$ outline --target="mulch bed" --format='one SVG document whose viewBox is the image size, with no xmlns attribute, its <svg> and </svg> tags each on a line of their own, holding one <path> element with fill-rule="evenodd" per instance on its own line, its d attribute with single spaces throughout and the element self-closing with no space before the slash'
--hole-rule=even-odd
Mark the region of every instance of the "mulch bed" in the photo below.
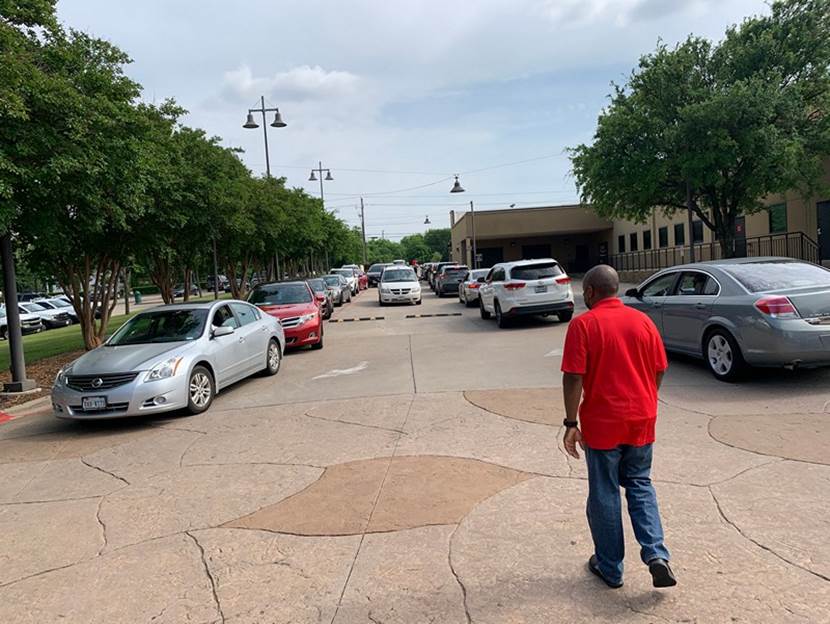
<svg viewBox="0 0 830 624">
<path fill-rule="evenodd" d="M 49 394 L 55 377 L 60 368 L 82 355 L 85 351 L 76 351 L 39 360 L 26 366 L 26 372 L 28 377 L 35 380 L 40 388 L 38 392 L 29 393 L 13 396 L 0 396 L 0 410 L 40 398 Z M 9 369 L 0 373 L 0 382 L 6 382 L 11 380 L 11 373 Z"/>
</svg>

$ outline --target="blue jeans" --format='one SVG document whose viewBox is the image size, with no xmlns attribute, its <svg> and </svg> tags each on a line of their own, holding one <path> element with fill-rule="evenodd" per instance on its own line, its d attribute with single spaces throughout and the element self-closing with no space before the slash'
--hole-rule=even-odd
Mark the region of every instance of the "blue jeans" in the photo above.
<svg viewBox="0 0 830 624">
<path fill-rule="evenodd" d="M 628 510 L 636 538 L 641 547 L 641 559 L 646 563 L 656 558 L 669 560 L 669 553 L 664 544 L 664 536 L 659 514 L 656 496 L 650 477 L 652 458 L 652 444 L 639 447 L 624 445 L 608 450 L 585 449 L 589 481 L 589 494 L 587 504 L 587 516 L 594 543 L 598 566 L 605 578 L 612 582 L 621 582 L 623 574 L 624 540 L 621 512 L 620 486 L 625 488 Z"/>
</svg>

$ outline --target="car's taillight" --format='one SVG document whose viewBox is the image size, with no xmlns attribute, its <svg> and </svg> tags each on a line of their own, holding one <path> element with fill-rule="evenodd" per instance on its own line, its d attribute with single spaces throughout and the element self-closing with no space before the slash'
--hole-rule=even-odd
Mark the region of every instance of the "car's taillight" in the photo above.
<svg viewBox="0 0 830 624">
<path fill-rule="evenodd" d="M 800 318 L 800 317 L 795 307 L 788 297 L 781 296 L 772 296 L 762 298 L 755 302 L 755 306 L 760 312 L 773 318 Z"/>
<path fill-rule="evenodd" d="M 469 284 L 469 286 L 468 287 L 472 289 L 476 289 L 480 288 L 481 284 L 477 282 L 476 282 Z"/>
<path fill-rule="evenodd" d="M 527 285 L 523 282 L 509 282 L 504 284 L 504 288 L 508 290 L 517 290 L 525 287 Z"/>
<path fill-rule="evenodd" d="M 570 277 L 566 276 L 562 276 L 555 278 L 555 280 L 558 284 L 563 285 L 567 285 L 571 283 L 572 281 Z"/>
</svg>

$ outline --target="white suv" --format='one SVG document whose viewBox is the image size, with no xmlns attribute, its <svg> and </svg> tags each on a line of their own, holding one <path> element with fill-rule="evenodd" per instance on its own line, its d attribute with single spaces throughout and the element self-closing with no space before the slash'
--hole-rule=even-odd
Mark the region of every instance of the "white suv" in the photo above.
<svg viewBox="0 0 830 624">
<path fill-rule="evenodd" d="M 522 315 L 545 315 L 556 314 L 561 322 L 567 322 L 572 319 L 574 307 L 574 299 L 570 278 L 555 259 L 540 259 L 496 264 L 490 271 L 479 290 L 479 301 L 481 317 L 487 319 L 494 315 L 500 328 L 506 327 L 510 318 Z"/>
</svg>

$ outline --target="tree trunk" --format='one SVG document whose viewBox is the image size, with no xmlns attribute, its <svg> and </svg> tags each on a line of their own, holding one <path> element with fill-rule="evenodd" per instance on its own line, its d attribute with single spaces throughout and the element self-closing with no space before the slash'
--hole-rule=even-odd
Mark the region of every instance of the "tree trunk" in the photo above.
<svg viewBox="0 0 830 624">
<path fill-rule="evenodd" d="M 84 342 L 85 349 L 90 350 L 99 346 L 103 341 L 112 312 L 117 302 L 117 288 L 121 267 L 119 262 L 105 257 L 98 259 L 93 274 L 93 259 L 89 256 L 84 256 L 78 265 L 72 264 L 62 267 L 61 285 L 72 301 L 75 311 L 78 316 Z M 96 320 L 96 310 L 99 311 L 100 319 Z"/>
<path fill-rule="evenodd" d="M 192 271 L 189 267 L 185 267 L 184 272 L 184 284 L 183 301 L 187 303 L 190 299 L 190 288 Z"/>
</svg>

